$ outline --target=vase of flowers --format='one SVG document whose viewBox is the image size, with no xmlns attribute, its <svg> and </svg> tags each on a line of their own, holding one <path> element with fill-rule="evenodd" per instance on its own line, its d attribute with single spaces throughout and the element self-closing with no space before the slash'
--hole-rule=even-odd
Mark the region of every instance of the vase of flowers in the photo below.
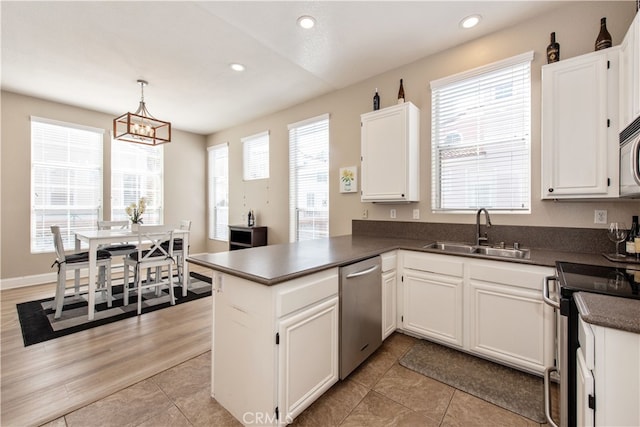
<svg viewBox="0 0 640 427">
<path fill-rule="evenodd" d="M 138 226 L 143 223 L 142 215 L 145 211 L 146 207 L 146 201 L 144 197 L 139 199 L 137 205 L 135 202 L 127 206 L 125 210 L 131 222 L 131 227 L 133 231 L 137 230 Z"/>
</svg>

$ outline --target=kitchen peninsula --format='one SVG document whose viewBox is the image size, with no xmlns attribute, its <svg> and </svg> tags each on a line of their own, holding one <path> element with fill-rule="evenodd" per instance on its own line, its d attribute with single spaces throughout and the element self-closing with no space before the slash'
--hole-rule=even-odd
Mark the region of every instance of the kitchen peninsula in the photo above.
<svg viewBox="0 0 640 427">
<path fill-rule="evenodd" d="M 369 236 L 365 233 L 324 239 L 268 246 L 230 252 L 202 254 L 189 257 L 188 261 L 212 269 L 214 290 L 212 372 L 212 396 L 242 423 L 271 425 L 288 423 L 338 381 L 338 357 L 339 267 L 379 255 L 398 252 L 442 257 L 445 262 L 461 260 L 477 264 L 490 258 L 471 254 L 451 256 L 423 246 L 444 237 L 436 233 L 417 234 L 431 237 L 417 239 Z M 531 248 L 530 259 L 489 259 L 493 266 L 506 266 L 506 272 L 522 269 L 528 274 L 534 269 L 549 272 L 557 260 L 605 265 L 612 264 L 599 253 L 585 253 Z M 546 344 L 540 346 L 538 366 L 548 363 L 549 351 L 552 346 L 552 336 L 548 335 L 548 315 L 543 326 L 536 326 L 538 335 Z M 529 295 L 536 295 L 536 308 L 542 304 L 538 289 L 528 289 Z M 464 225 L 456 225 L 464 235 L 468 234 Z M 525 370 L 539 372 L 538 368 L 525 366 Z M 508 358 L 500 362 L 517 366 Z M 531 282 L 538 286 L 537 275 Z"/>
</svg>

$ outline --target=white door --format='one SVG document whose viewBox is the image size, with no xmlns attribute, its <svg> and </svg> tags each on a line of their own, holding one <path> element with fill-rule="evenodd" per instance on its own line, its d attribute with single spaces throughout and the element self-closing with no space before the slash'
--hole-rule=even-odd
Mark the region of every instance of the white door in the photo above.
<svg viewBox="0 0 640 427">
<path fill-rule="evenodd" d="M 576 397 L 577 427 L 594 427 L 595 411 L 590 406 L 589 401 L 590 397 L 594 399 L 594 379 L 592 373 L 588 368 L 581 349 L 579 348 L 576 354 L 577 360 L 576 371 L 577 369 L 576 382 Z"/>
<path fill-rule="evenodd" d="M 396 315 L 397 299 L 396 295 L 397 291 L 396 278 L 396 270 L 393 270 L 382 273 L 382 338 L 383 340 L 396 330 Z"/>
</svg>

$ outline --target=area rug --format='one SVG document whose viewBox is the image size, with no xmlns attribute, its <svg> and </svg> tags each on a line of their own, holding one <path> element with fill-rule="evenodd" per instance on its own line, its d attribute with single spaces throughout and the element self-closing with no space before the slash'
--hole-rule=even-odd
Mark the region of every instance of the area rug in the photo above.
<svg viewBox="0 0 640 427">
<path fill-rule="evenodd" d="M 407 368 L 444 383 L 539 423 L 545 423 L 546 419 L 544 411 L 544 387 L 542 378 L 497 364 L 441 345 L 422 340 L 415 344 L 401 359 L 399 363 Z"/>
<path fill-rule="evenodd" d="M 123 306 L 123 285 L 117 285 L 112 288 L 113 299 L 112 307 L 107 307 L 105 296 L 100 293 L 96 293 L 95 317 L 93 321 L 88 321 L 87 316 L 88 309 L 87 294 L 81 294 L 78 298 L 73 295 L 65 297 L 63 312 L 59 319 L 54 319 L 54 298 L 50 298 L 17 304 L 17 309 L 25 347 L 31 345 L 120 320 L 137 315 L 137 295 L 133 292 L 129 297 L 129 305 Z M 176 305 L 206 297 L 211 295 L 211 278 L 191 271 L 187 297 L 182 297 L 182 286 L 174 286 L 174 293 L 176 300 Z M 170 297 L 167 289 L 163 289 L 160 296 L 155 296 L 155 289 L 149 289 L 142 295 L 142 315 L 149 312 L 170 307 Z"/>
</svg>

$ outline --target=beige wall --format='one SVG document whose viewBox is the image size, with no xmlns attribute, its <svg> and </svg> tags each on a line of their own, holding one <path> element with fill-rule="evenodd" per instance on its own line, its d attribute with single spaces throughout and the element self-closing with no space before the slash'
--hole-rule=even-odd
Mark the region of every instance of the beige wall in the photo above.
<svg viewBox="0 0 640 427">
<path fill-rule="evenodd" d="M 23 276 L 35 276 L 54 272 L 50 266 L 55 258 L 53 253 L 30 254 L 30 115 L 105 129 L 104 210 L 106 217 L 110 211 L 110 174 L 110 131 L 113 117 L 106 114 L 2 91 L 1 97 L 1 195 L 0 228 L 1 252 L 0 277 L 5 288 L 7 278 L 13 283 Z M 177 225 L 181 219 L 192 219 L 191 253 L 205 252 L 205 193 L 206 137 L 173 129 L 172 143 L 165 144 L 164 191 L 164 223 Z"/>
<path fill-rule="evenodd" d="M 495 224 L 524 225 L 542 225 L 597 228 L 606 226 L 593 224 L 594 209 L 607 209 L 609 222 L 615 220 L 630 223 L 632 214 L 640 214 L 640 201 L 553 202 L 540 200 L 540 87 L 541 66 L 546 63 L 546 47 L 549 42 L 549 34 L 554 30 L 561 47 L 561 60 L 593 51 L 601 17 L 607 16 L 607 24 L 615 45 L 620 43 L 635 14 L 634 2 L 569 2 L 557 10 L 510 28 L 404 66 L 283 111 L 209 136 L 207 146 L 228 142 L 230 157 L 230 224 L 242 224 L 244 213 L 251 207 L 257 212 L 259 224 L 269 226 L 269 244 L 288 242 L 288 124 L 325 113 L 330 113 L 330 235 L 350 234 L 352 219 L 362 217 L 363 210 L 368 210 L 368 218 L 374 220 L 388 220 L 390 207 L 397 209 L 397 221 L 412 221 L 412 210 L 420 209 L 420 221 L 433 222 L 472 223 L 476 218 L 469 214 L 435 214 L 430 211 L 430 81 L 533 50 L 535 54 L 532 71 L 532 214 L 491 215 Z M 341 167 L 357 165 L 359 171 L 360 141 L 360 114 L 370 111 L 374 89 L 379 88 L 382 108 L 394 105 L 400 77 L 404 79 L 406 99 L 421 108 L 421 203 L 389 206 L 361 202 L 357 193 L 339 194 L 338 172 Z M 265 130 L 270 130 L 270 179 L 243 183 L 241 138 Z M 209 241 L 209 251 L 226 250 L 226 243 Z M 430 36 L 425 28 L 425 37 Z"/>
</svg>

